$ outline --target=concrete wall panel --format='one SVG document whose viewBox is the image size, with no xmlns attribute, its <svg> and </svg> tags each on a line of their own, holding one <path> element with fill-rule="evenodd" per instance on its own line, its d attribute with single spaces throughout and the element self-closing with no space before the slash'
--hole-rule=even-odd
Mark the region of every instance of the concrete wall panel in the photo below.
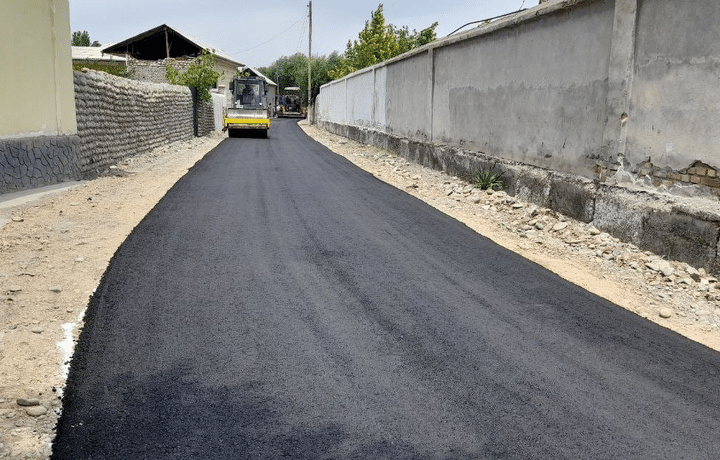
<svg viewBox="0 0 720 460">
<path fill-rule="evenodd" d="M 346 116 L 347 110 L 347 106 L 346 101 L 347 93 L 346 89 L 347 85 L 346 80 L 339 80 L 329 85 L 325 86 L 318 96 L 316 101 L 318 113 L 318 119 L 327 120 L 337 120 L 337 123 L 344 124 L 349 124 Z"/>
<path fill-rule="evenodd" d="M 421 53 L 400 61 L 393 62 L 386 67 L 386 77 L 385 112 L 387 128 L 387 132 L 394 135 L 420 141 L 428 141 L 431 137 L 430 112 L 432 107 L 431 100 L 431 89 L 432 63 L 429 53 Z"/>
<path fill-rule="evenodd" d="M 608 64 L 613 29 L 614 3 L 605 1 L 582 5 L 574 9 L 558 12 L 524 24 L 522 28 L 506 28 L 489 35 L 483 35 L 459 44 L 436 49 L 436 66 L 433 139 L 439 142 L 460 145 L 489 154 L 517 160 L 530 164 L 589 176 L 588 158 L 601 145 L 606 111 Z"/>
<path fill-rule="evenodd" d="M 639 2 L 638 30 L 636 46 L 635 73 L 632 88 L 630 119 L 628 126 L 627 157 L 631 164 L 639 163 L 649 158 L 654 164 L 678 170 L 688 167 L 697 159 L 716 168 L 720 167 L 720 50 L 720 41 L 717 25 L 720 21 L 720 2 L 709 0 L 678 1 L 674 0 L 644 0 Z"/>
<path fill-rule="evenodd" d="M 370 70 L 363 73 L 358 74 L 355 78 L 347 80 L 347 109 L 349 120 L 352 120 L 354 126 L 365 127 L 372 127 L 374 123 L 373 109 L 374 105 L 373 101 L 374 93 L 374 71 Z"/>
</svg>

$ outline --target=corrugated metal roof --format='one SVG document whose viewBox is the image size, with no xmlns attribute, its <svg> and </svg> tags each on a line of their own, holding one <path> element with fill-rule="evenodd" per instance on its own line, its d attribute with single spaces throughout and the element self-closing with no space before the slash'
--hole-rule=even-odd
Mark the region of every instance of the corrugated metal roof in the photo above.
<svg viewBox="0 0 720 460">
<path fill-rule="evenodd" d="M 127 60 L 123 57 L 103 53 L 103 47 L 72 46 L 72 60 L 85 60 L 94 61 L 98 60 L 105 61 L 124 62 Z"/>
</svg>

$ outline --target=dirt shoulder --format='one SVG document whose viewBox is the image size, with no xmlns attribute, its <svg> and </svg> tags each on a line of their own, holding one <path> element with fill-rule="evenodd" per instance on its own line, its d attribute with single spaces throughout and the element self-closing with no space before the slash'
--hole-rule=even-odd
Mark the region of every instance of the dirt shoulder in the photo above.
<svg viewBox="0 0 720 460">
<path fill-rule="evenodd" d="M 175 144 L 134 158 L 118 165 L 113 174 L 15 205 L 0 209 L 0 458 L 23 459 L 48 458 L 65 378 L 64 367 L 81 323 L 84 309 L 115 251 L 133 229 L 186 171 L 225 138 L 220 133 L 213 136 Z M 499 193 L 488 195 L 449 175 L 411 164 L 389 152 L 365 146 L 301 123 L 304 130 L 315 139 L 380 179 L 399 188 L 455 218 L 481 234 L 543 266 L 565 278 L 625 308 L 720 351 L 720 291 L 716 280 L 683 264 L 660 265 L 660 258 L 622 243 L 583 224 Z"/>
<path fill-rule="evenodd" d="M 111 175 L 38 197 L 27 197 L 18 205 L 0 205 L 0 262 L 0 458 L 23 459 L 48 458 L 65 378 L 65 368 L 88 300 L 118 247 L 141 220 L 177 181 L 202 157 L 225 138 L 217 135 L 174 144 L 128 160 L 112 168 Z M 25 399 L 28 406 L 17 405 L 20 398 Z"/>
</svg>

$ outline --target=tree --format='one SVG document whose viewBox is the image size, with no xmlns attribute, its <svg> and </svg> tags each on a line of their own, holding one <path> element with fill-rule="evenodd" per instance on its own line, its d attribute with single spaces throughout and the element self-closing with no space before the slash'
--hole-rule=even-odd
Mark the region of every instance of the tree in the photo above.
<svg viewBox="0 0 720 460">
<path fill-rule="evenodd" d="M 376 10 L 371 13 L 371 19 L 365 23 L 365 27 L 358 35 L 358 40 L 348 41 L 345 53 L 335 67 L 328 72 L 332 79 L 336 79 L 363 68 L 371 66 L 436 40 L 436 32 L 437 22 L 419 32 L 414 29 L 411 33 L 407 26 L 399 28 L 391 24 L 386 24 L 383 12 L 383 4 L 381 3 Z"/>
<path fill-rule="evenodd" d="M 93 41 L 91 44 L 89 33 L 86 31 L 76 31 L 72 33 L 71 46 L 86 46 L 99 47 L 102 45 L 97 41 Z"/>
<path fill-rule="evenodd" d="M 259 68 L 260 71 L 278 84 L 279 94 L 282 94 L 285 88 L 290 87 L 299 87 L 303 103 L 306 104 L 308 99 L 307 89 L 308 75 L 307 77 L 308 65 L 307 55 L 297 53 L 291 56 L 284 56 L 280 58 L 268 67 L 263 67 Z M 335 51 L 329 56 L 316 56 L 312 58 L 312 94 L 316 96 L 319 92 L 321 86 L 332 80 L 328 75 L 328 71 L 336 66 L 341 59 L 340 55 Z"/>
<path fill-rule="evenodd" d="M 195 62 L 189 66 L 185 72 L 180 72 L 171 64 L 166 64 L 166 77 L 169 83 L 177 85 L 182 85 L 196 88 L 200 99 L 206 102 L 211 101 L 210 89 L 214 87 L 221 76 L 219 72 L 215 71 L 215 54 L 207 50 L 203 50 Z"/>
</svg>

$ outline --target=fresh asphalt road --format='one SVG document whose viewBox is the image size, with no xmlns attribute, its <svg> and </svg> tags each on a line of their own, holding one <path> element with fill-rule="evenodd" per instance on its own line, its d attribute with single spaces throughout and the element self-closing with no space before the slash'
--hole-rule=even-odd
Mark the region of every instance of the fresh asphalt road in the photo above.
<svg viewBox="0 0 720 460">
<path fill-rule="evenodd" d="M 567 282 L 495 244 L 411 196 L 385 184 L 309 139 L 292 120 L 275 120 L 270 139 L 227 139 L 200 161 L 143 220 L 117 252 L 89 306 L 68 380 L 53 459 L 582 459 L 720 459 L 720 355 L 642 319 Z"/>
</svg>

